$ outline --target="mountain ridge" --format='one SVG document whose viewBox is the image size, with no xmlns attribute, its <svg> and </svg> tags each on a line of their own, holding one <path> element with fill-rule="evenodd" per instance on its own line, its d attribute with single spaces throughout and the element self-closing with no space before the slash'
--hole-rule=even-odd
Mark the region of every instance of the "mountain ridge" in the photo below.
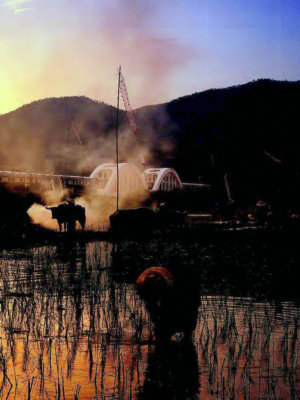
<svg viewBox="0 0 300 400">
<path fill-rule="evenodd" d="M 250 82 L 225 88 L 210 89 L 185 96 L 161 104 L 145 106 L 134 110 L 139 133 L 136 137 L 130 131 L 125 111 L 120 109 L 120 147 L 121 161 L 137 162 L 141 153 L 145 153 L 148 164 L 174 167 L 185 181 L 198 181 L 200 175 L 207 182 L 212 183 L 219 187 L 223 185 L 222 180 L 226 172 L 235 197 L 241 201 L 246 201 L 261 197 L 283 197 L 285 193 L 300 202 L 298 178 L 300 174 L 299 146 L 294 128 L 297 123 L 297 104 L 294 100 L 300 96 L 300 81 L 277 81 L 269 79 L 261 79 Z M 2 116 L 0 120 L 0 154 L 1 164 L 16 166 L 28 165 L 34 171 L 63 173 L 89 174 L 98 164 L 114 160 L 116 112 L 116 107 L 81 96 L 64 96 L 56 98 L 41 99 L 23 106 Z M 89 162 L 71 127 L 73 123 L 90 158 Z M 31 148 L 31 157 L 23 150 Z"/>
</svg>

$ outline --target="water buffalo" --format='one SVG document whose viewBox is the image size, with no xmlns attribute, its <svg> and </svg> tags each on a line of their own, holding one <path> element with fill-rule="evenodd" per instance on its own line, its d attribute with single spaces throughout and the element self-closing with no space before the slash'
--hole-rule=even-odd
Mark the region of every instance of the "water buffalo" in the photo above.
<svg viewBox="0 0 300 400">
<path fill-rule="evenodd" d="M 113 214 L 109 216 L 111 230 L 114 234 L 127 236 L 136 235 L 151 234 L 156 226 L 157 222 L 157 215 L 151 208 L 141 207 L 142 208 L 130 209 L 124 209 L 118 210 Z"/>
<path fill-rule="evenodd" d="M 58 223 L 60 233 L 62 229 L 66 231 L 71 232 L 75 231 L 76 227 L 76 220 L 80 223 L 82 230 L 84 230 L 86 221 L 85 208 L 79 205 L 76 205 L 72 202 L 67 202 L 56 207 L 46 207 L 46 209 L 51 210 L 52 214 L 52 219 L 56 219 Z"/>
<path fill-rule="evenodd" d="M 198 307 L 200 300 L 198 278 L 181 268 L 173 271 L 163 267 L 156 266 L 147 269 L 137 278 L 136 283 L 137 292 L 144 301 L 153 323 L 156 340 L 161 341 L 169 340 L 174 333 L 178 332 L 182 332 L 187 340 L 191 339 L 193 331 L 197 323 L 198 311 Z"/>
</svg>

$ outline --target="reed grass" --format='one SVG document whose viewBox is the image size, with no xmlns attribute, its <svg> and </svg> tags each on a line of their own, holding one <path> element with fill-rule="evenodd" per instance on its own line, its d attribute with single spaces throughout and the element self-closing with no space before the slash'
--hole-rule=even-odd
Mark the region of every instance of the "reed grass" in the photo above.
<svg viewBox="0 0 300 400">
<path fill-rule="evenodd" d="M 178 257 L 184 268 L 194 268 L 199 270 L 203 282 L 208 282 L 210 272 L 208 267 L 217 268 L 212 263 L 212 248 L 197 247 L 196 243 L 188 246 L 154 240 L 150 243 L 122 242 L 116 245 L 106 242 L 76 243 L 63 243 L 58 246 L 43 246 L 2 253 L 0 260 L 0 398 L 53 399 L 136 399 L 146 397 L 145 382 L 155 382 L 151 365 L 156 365 L 163 370 L 168 369 L 170 374 L 178 374 L 174 365 L 167 363 L 171 355 L 161 360 L 153 341 L 153 329 L 151 320 L 143 302 L 136 293 L 133 283 L 139 272 L 148 266 L 165 263 Z M 198 365 L 190 374 L 196 376 L 195 389 L 188 389 L 196 399 L 202 396 L 213 399 L 297 399 L 299 395 L 299 309 L 291 302 L 282 303 L 284 309 L 278 314 L 272 301 L 259 301 L 255 298 L 223 295 L 211 295 L 202 293 L 197 324 L 194 334 L 192 351 L 196 354 Z M 213 262 L 225 263 L 228 256 L 225 250 Z M 191 365 L 188 360 L 185 369 Z"/>
</svg>

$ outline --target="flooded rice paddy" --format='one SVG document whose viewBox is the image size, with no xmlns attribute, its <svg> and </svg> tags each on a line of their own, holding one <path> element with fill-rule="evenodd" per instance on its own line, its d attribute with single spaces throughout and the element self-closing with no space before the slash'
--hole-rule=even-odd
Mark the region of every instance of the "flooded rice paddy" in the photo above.
<svg viewBox="0 0 300 400">
<path fill-rule="evenodd" d="M 63 237 L 57 245 L 1 250 L 0 258 L 0 399 L 7 399 L 284 399 L 298 399 L 300 394 L 299 343 L 300 308 L 296 274 L 299 267 L 299 258 L 296 244 L 255 240 L 234 242 L 230 239 L 216 243 L 198 240 L 169 241 L 163 238 L 146 242 L 124 241 L 120 243 L 68 241 Z M 134 281 L 145 268 L 156 265 L 171 267 L 176 264 L 185 275 L 198 277 L 190 280 L 190 285 L 195 285 L 199 295 L 197 302 L 198 314 L 192 341 L 184 340 L 182 332 L 177 332 L 169 342 L 161 344 L 154 341 L 152 322 L 144 303 L 136 292 Z"/>
</svg>

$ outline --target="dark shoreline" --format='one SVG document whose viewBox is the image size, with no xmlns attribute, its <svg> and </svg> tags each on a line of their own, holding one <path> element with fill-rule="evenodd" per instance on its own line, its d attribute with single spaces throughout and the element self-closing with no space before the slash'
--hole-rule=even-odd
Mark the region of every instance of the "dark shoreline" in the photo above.
<svg viewBox="0 0 300 400">
<path fill-rule="evenodd" d="M 27 224 L 16 227 L 1 227 L 0 232 L 0 249 L 11 248 L 17 248 L 25 246 L 54 245 L 62 241 L 73 241 L 88 242 L 97 240 L 115 242 L 127 240 L 140 241 L 148 241 L 152 239 L 162 239 L 165 241 L 173 241 L 177 240 L 185 242 L 191 240 L 199 240 L 203 243 L 213 243 L 225 241 L 243 242 L 247 241 L 252 242 L 279 242 L 287 245 L 292 244 L 297 242 L 300 231 L 300 225 L 270 226 L 243 225 L 230 222 L 221 223 L 218 221 L 205 222 L 198 223 L 190 223 L 183 226 L 170 227 L 157 230 L 151 235 L 136 235 L 116 237 L 109 231 L 92 230 L 78 231 L 71 233 L 54 231 L 47 229 L 35 224 Z"/>
</svg>

